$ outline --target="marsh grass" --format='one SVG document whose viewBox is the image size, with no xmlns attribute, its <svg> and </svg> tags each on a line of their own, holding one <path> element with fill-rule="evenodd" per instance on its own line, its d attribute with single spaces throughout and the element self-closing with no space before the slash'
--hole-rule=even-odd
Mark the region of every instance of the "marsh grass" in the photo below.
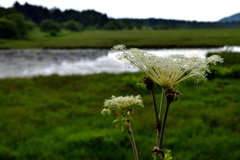
<svg viewBox="0 0 240 160">
<path fill-rule="evenodd" d="M 94 160 L 128 160 L 132 155 L 131 146 L 128 135 L 119 132 L 114 127 L 111 117 L 104 117 L 100 114 L 104 100 L 111 97 L 111 95 L 120 96 L 141 94 L 143 98 L 145 107 L 142 109 L 136 108 L 134 117 L 135 121 L 132 125 L 135 136 L 135 139 L 141 159 L 151 159 L 151 150 L 152 146 L 155 142 L 155 128 L 154 111 L 150 94 L 145 90 L 141 88 L 136 89 L 123 81 L 123 77 L 133 76 L 142 79 L 145 75 L 142 73 L 128 73 L 124 74 L 101 74 L 82 76 L 64 76 L 62 77 L 55 75 L 44 77 L 5 79 L 0 79 L 0 159 L 71 159 Z M 216 79 L 195 84 L 191 81 L 185 81 L 178 86 L 183 94 L 178 101 L 174 102 L 170 108 L 166 132 L 165 144 L 169 149 L 173 150 L 172 155 L 177 160 L 191 160 L 196 159 L 200 160 L 213 159 L 223 160 L 227 159 L 236 160 L 240 157 L 240 127 L 239 123 L 240 119 L 240 112 L 239 108 L 240 104 L 239 97 L 240 83 L 239 79 Z M 160 92 L 155 96 L 160 99 Z M 108 126 L 112 123 L 112 127 Z"/>
<path fill-rule="evenodd" d="M 52 37 L 47 34 L 42 32 L 38 29 L 34 29 L 27 40 L 0 40 L 0 48 L 12 48 L 10 49 L 19 48 L 110 48 L 115 45 L 124 43 L 126 46 L 146 48 L 154 48 L 185 47 L 213 47 L 229 45 L 240 45 L 240 40 L 239 42 L 240 35 L 239 33 L 240 29 L 191 29 L 183 30 L 185 29 L 171 30 L 139 30 L 127 31 L 129 30 L 114 31 L 94 30 L 79 32 L 70 32 L 63 29 L 56 37 Z"/>
</svg>

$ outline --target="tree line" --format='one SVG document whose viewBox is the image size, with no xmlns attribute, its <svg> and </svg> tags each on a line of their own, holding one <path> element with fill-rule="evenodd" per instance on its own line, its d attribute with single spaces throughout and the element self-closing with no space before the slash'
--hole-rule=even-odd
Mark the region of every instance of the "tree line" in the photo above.
<svg viewBox="0 0 240 160">
<path fill-rule="evenodd" d="M 33 29 L 35 25 L 34 22 L 25 19 L 24 15 L 21 14 L 16 11 L 15 9 L 11 8 L 7 9 L 3 8 L 0 7 L 0 38 L 13 39 L 19 39 L 26 38 L 28 33 L 28 31 Z"/>
<path fill-rule="evenodd" d="M 12 8 L 6 8 L 0 7 L 0 38 L 18 39 L 22 39 L 27 37 L 29 32 L 35 27 L 39 27 L 44 32 L 49 32 L 51 36 L 56 36 L 59 31 L 63 28 L 69 30 L 73 31 L 92 30 L 126 30 L 139 29 L 137 30 L 146 29 L 152 29 L 156 30 L 163 29 L 188 29 L 211 28 L 216 28 L 239 27 L 240 23 L 229 23 L 207 22 L 185 21 L 176 20 L 156 19 L 152 18 L 146 19 L 131 19 L 127 18 L 123 19 L 116 19 L 110 18 L 105 14 L 100 13 L 93 10 L 78 11 L 71 9 L 63 11 L 57 8 L 50 9 L 40 6 L 31 5 L 26 2 L 23 6 L 17 2 L 15 2 Z"/>
</svg>

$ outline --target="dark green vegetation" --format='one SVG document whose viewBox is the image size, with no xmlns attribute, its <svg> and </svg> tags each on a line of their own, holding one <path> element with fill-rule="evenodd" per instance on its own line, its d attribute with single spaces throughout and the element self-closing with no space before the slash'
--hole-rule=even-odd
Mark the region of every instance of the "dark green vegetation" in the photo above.
<svg viewBox="0 0 240 160">
<path fill-rule="evenodd" d="M 64 27 L 68 30 L 73 31 L 79 31 L 83 30 L 83 28 L 82 24 L 78 22 L 73 20 L 70 20 L 64 23 Z"/>
<path fill-rule="evenodd" d="M 40 29 L 35 29 L 29 37 L 29 40 L 0 40 L 0 48 L 61 48 L 110 48 L 117 44 L 124 44 L 128 47 L 142 47 L 151 48 L 156 47 L 160 48 L 161 47 L 165 48 L 170 47 L 212 47 L 228 45 L 240 45 L 240 29 L 214 29 L 182 30 L 160 30 L 156 31 L 152 30 L 148 30 L 142 31 L 138 30 L 130 31 L 126 30 L 120 31 L 94 31 L 72 32 L 64 30 L 58 36 L 54 37 L 49 37 L 49 35 L 38 30 Z"/>
<path fill-rule="evenodd" d="M 13 9 L 5 9 L 0 7 L 0 38 L 9 39 L 24 39 L 28 37 L 28 33 L 35 27 L 35 24 L 31 21 L 27 20 L 26 21 L 24 16 Z"/>
<path fill-rule="evenodd" d="M 216 66 L 211 66 L 210 70 L 211 68 L 212 73 L 208 75 L 208 78 L 211 79 L 216 78 L 214 77 L 225 78 L 225 77 L 232 78 L 239 78 L 240 80 L 240 56 L 238 52 L 229 52 L 225 51 L 227 52 L 221 52 L 217 54 L 224 58 L 224 63 L 222 63 Z M 208 53 L 207 56 L 210 56 L 216 54 L 214 53 Z"/>
<path fill-rule="evenodd" d="M 140 158 L 146 160 L 151 159 L 151 150 L 155 142 L 155 126 L 154 111 L 150 93 L 135 83 L 143 81 L 144 73 L 129 73 L 127 74 L 102 74 L 83 76 L 66 76 L 60 77 L 55 75 L 47 77 L 40 77 L 20 79 L 0 79 L 0 159 L 6 160 L 11 159 L 71 159 L 94 160 L 128 160 L 133 158 L 130 141 L 127 133 L 122 133 L 116 129 L 112 123 L 113 118 L 110 116 L 103 116 L 100 114 L 104 100 L 110 98 L 112 94 L 116 96 L 135 95 L 142 95 L 145 107 L 144 108 L 136 107 L 134 115 L 134 122 L 132 125 Z M 220 78 L 216 77 L 213 79 L 195 84 L 190 80 L 182 82 L 177 86 L 183 94 L 180 96 L 179 100 L 171 104 L 166 128 L 164 144 L 167 148 L 172 150 L 172 154 L 175 160 L 224 160 L 229 159 L 234 160 L 238 160 L 240 156 L 239 147 L 240 149 L 240 112 L 239 108 L 240 104 L 239 97 L 240 83 L 239 79 L 227 76 Z M 156 94 L 157 99 L 160 99 L 160 91 L 157 87 Z M 225 59 L 226 63 L 229 67 L 229 60 Z"/>
</svg>

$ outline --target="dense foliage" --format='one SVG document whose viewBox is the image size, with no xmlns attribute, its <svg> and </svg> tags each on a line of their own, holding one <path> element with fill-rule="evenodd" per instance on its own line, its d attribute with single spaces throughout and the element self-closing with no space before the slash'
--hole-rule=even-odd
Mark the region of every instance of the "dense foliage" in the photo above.
<svg viewBox="0 0 240 160">
<path fill-rule="evenodd" d="M 8 20 L 4 18 L 1 18 L 0 21 L 0 38 L 4 38 L 9 39 L 18 37 L 17 36 L 17 25 L 12 21 Z"/>
<path fill-rule="evenodd" d="M 91 26 L 97 26 L 101 27 L 110 20 L 108 18 L 105 14 L 102 14 L 92 10 L 83 11 L 81 12 L 73 10 L 66 10 L 63 12 L 56 8 L 54 8 L 50 10 L 44 7 L 40 6 L 36 6 L 25 3 L 24 5 L 20 5 L 17 1 L 14 5 L 14 8 L 19 12 L 23 14 L 28 18 L 33 20 L 35 23 L 39 23 L 46 19 L 51 19 L 59 23 L 65 22 L 71 20 L 73 20 L 81 23 L 84 27 Z"/>
<path fill-rule="evenodd" d="M 31 21 L 26 21 L 24 15 L 21 14 L 16 12 L 14 9 L 8 9 L 0 8 L 0 38 L 11 39 L 19 39 L 26 38 L 29 32 L 30 31 L 34 28 L 35 24 Z"/>
<path fill-rule="evenodd" d="M 64 27 L 68 30 L 75 31 L 79 31 L 83 30 L 83 25 L 82 24 L 78 22 L 73 20 L 70 20 L 64 23 Z"/>
<path fill-rule="evenodd" d="M 42 31 L 47 32 L 51 33 L 49 34 L 53 36 L 54 36 L 58 35 L 57 34 L 60 30 L 60 25 L 52 20 L 50 19 L 46 19 L 44 20 L 40 23 L 40 27 Z"/>
</svg>

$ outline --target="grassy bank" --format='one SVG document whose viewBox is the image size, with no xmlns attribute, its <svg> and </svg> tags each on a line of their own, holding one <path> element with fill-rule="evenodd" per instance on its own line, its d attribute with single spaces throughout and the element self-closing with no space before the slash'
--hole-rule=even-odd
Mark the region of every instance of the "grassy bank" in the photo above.
<svg viewBox="0 0 240 160">
<path fill-rule="evenodd" d="M 59 159 L 106 160 L 127 160 L 132 159 L 131 145 L 127 133 L 121 133 L 115 129 L 112 123 L 112 117 L 107 117 L 100 114 L 104 100 L 114 95 L 118 96 L 123 95 L 142 95 L 145 107 L 135 109 L 133 128 L 137 145 L 141 159 L 151 159 L 151 150 L 155 142 L 155 127 L 154 112 L 151 99 L 151 95 L 145 90 L 138 87 L 130 82 L 131 76 L 141 80 L 144 75 L 143 73 L 130 73 L 126 74 L 102 74 L 83 76 L 66 76 L 60 77 L 55 75 L 47 77 L 40 77 L 21 79 L 0 79 L 0 159 Z M 175 160 L 224 160 L 229 159 L 234 160 L 238 160 L 240 156 L 240 127 L 239 123 L 240 117 L 240 112 L 239 108 L 240 104 L 239 97 L 240 83 L 239 79 L 215 79 L 195 84 L 190 81 L 186 81 L 177 86 L 183 94 L 178 101 L 174 102 L 170 108 L 166 130 L 165 145 L 171 150 Z M 160 95 L 156 94 L 158 100 Z"/>
<path fill-rule="evenodd" d="M 161 48 L 178 47 L 214 47 L 228 45 L 240 45 L 240 29 L 190 29 L 188 30 L 145 30 L 141 31 L 137 30 L 133 31 L 92 31 L 74 32 L 70 32 L 62 31 L 58 36 L 54 37 L 50 37 L 43 33 L 38 30 L 34 30 L 29 37 L 29 40 L 0 40 L 0 49 L 8 48 L 12 49 L 19 48 L 110 48 L 114 45 L 123 43 L 127 46 L 132 47 Z"/>
</svg>

